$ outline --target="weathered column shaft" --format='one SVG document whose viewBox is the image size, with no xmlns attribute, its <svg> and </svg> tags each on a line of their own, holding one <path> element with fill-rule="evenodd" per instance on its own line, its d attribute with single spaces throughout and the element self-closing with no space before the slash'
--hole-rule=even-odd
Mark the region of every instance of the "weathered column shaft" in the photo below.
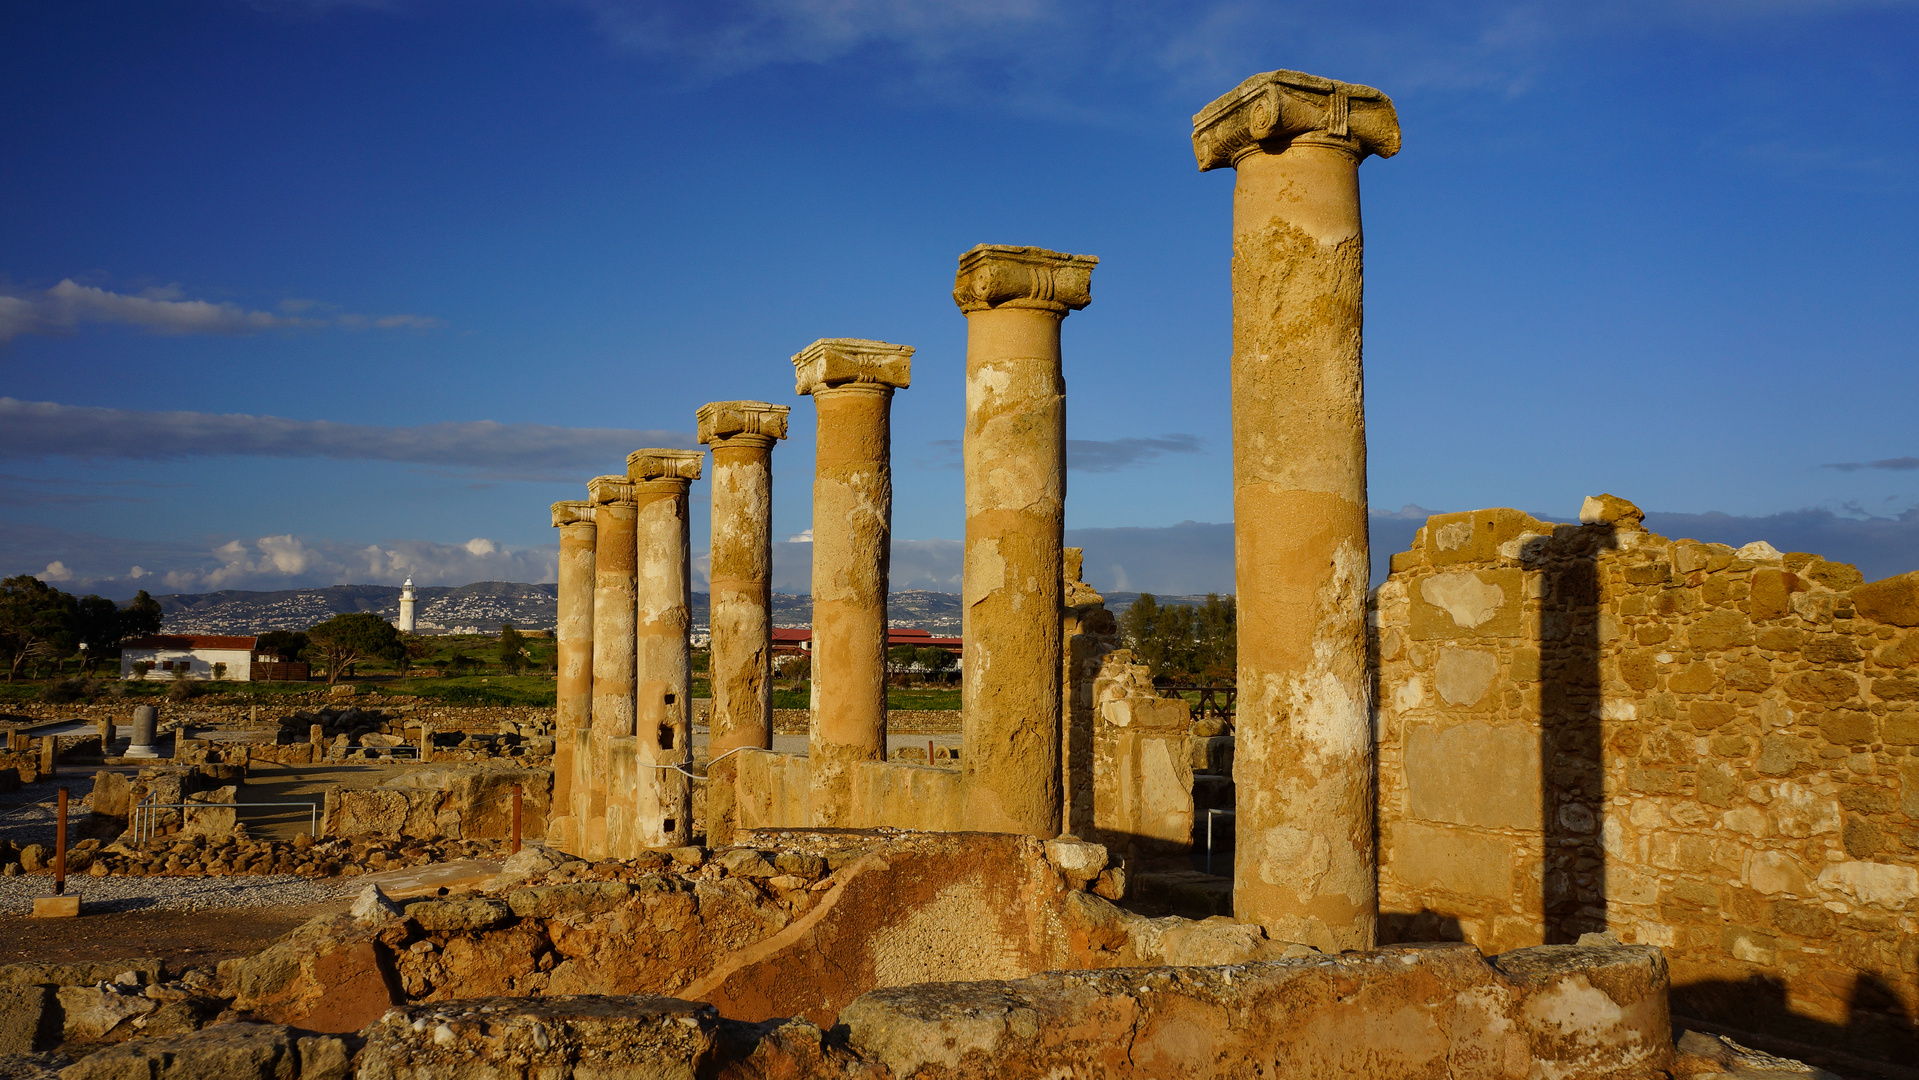
<svg viewBox="0 0 1919 1080">
<path fill-rule="evenodd" d="M 709 620 L 711 632 L 711 702 L 706 825 L 709 846 L 730 844 L 737 819 L 734 788 L 737 760 L 720 756 L 741 747 L 771 749 L 771 455 L 774 442 L 786 437 L 788 407 L 750 401 L 709 403 L 698 410 L 698 440 L 713 447 Z"/>
<path fill-rule="evenodd" d="M 576 772 L 586 786 L 587 812 L 581 824 L 583 853 L 592 858 L 607 858 L 611 740 L 633 735 L 636 682 L 635 594 L 636 514 L 630 483 L 625 476 L 601 476 L 589 484 L 596 526 L 592 709 L 587 767 Z"/>
<path fill-rule="evenodd" d="M 1061 824 L 1062 545 L 1065 486 L 1065 402 L 1060 349 L 1060 321 L 1090 301 L 1090 275 L 1097 259 L 1025 247 L 982 245 L 962 256 L 954 296 L 968 320 L 966 415 L 963 456 L 967 511 L 963 568 L 964 684 L 962 760 L 968 828 L 1054 837 Z"/>
<path fill-rule="evenodd" d="M 686 767 L 693 761 L 691 713 L 689 487 L 701 475 L 701 452 L 651 448 L 629 455 L 628 468 L 637 506 L 636 618 L 637 622 L 637 746 L 638 782 L 631 835 L 638 848 L 677 847 L 691 842 L 692 794 L 690 777 L 672 766 Z"/>
<path fill-rule="evenodd" d="M 813 706 L 809 736 L 811 823 L 820 826 L 846 826 L 852 821 L 852 773 L 859 762 L 886 760 L 886 645 L 891 496 L 890 453 L 890 403 L 895 389 L 909 386 L 911 347 L 857 339 L 820 340 L 794 358 L 798 393 L 813 396 L 818 412 L 815 479 L 813 488 L 812 657 Z"/>
<path fill-rule="evenodd" d="M 552 504 L 552 521 L 560 531 L 557 598 L 556 647 L 557 682 L 554 733 L 553 792 L 547 838 L 549 845 L 578 854 L 581 837 L 574 806 L 577 732 L 590 727 L 592 707 L 596 530 L 593 505 L 580 500 Z M 423 734 L 422 757 L 429 751 Z"/>
<path fill-rule="evenodd" d="M 1398 124 L 1390 101 L 1376 90 L 1284 70 L 1253 77 L 1194 117 L 1194 145 L 1201 169 L 1236 166 L 1233 237 L 1233 415 L 1238 656 L 1235 767 L 1237 802 L 1234 901 L 1237 916 L 1263 924 L 1274 937 L 1331 950 L 1372 947 L 1377 916 L 1370 709 L 1364 618 L 1369 571 L 1361 360 L 1362 243 L 1357 168 L 1364 156 L 1398 152 Z"/>
</svg>

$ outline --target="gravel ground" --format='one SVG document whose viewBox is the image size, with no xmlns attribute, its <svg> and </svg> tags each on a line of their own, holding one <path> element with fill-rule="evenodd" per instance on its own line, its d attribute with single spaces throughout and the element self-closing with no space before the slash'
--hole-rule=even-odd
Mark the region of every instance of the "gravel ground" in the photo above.
<svg viewBox="0 0 1919 1080">
<path fill-rule="evenodd" d="M 316 879 L 289 875 L 229 877 L 138 877 L 114 875 L 98 878 L 80 875 L 67 878 L 68 891 L 81 894 L 85 910 L 99 912 L 152 909 L 188 911 L 309 905 L 349 897 L 365 886 L 350 879 Z M 33 897 L 52 894 L 52 877 L 46 874 L 0 877 L 0 914 L 24 915 L 31 911 Z"/>
<path fill-rule="evenodd" d="M 79 838 L 74 826 L 88 813 L 82 804 L 92 791 L 95 774 L 90 771 L 84 774 L 74 773 L 40 781 L 0 794 L 0 839 L 22 846 L 39 843 L 51 846 L 55 841 L 57 789 L 63 785 L 69 789 L 69 842 L 76 843 Z"/>
</svg>

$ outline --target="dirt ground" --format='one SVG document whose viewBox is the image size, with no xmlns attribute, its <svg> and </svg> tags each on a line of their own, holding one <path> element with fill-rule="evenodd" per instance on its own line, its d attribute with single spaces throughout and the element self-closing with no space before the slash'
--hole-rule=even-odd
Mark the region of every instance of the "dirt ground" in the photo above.
<svg viewBox="0 0 1919 1080">
<path fill-rule="evenodd" d="M 0 916 L 0 963 L 93 961 L 148 957 L 162 958 L 171 971 L 190 966 L 209 966 L 222 959 L 253 953 L 307 920 L 339 905 L 335 903 L 194 912 L 151 910 L 98 914 L 75 919 L 37 919 L 21 916 Z"/>
</svg>

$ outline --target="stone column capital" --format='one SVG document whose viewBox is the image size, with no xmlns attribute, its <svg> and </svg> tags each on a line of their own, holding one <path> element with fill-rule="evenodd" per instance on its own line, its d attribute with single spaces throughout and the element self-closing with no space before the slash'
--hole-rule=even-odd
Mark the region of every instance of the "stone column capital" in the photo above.
<svg viewBox="0 0 1919 1080">
<path fill-rule="evenodd" d="M 552 526 L 556 528 L 579 525 L 592 526 L 594 522 L 593 513 L 593 502 L 579 500 L 555 502 L 551 506 Z"/>
<path fill-rule="evenodd" d="M 1193 119 L 1193 144 L 1200 171 L 1235 165 L 1242 156 L 1260 149 L 1275 153 L 1297 139 L 1309 138 L 1345 148 L 1361 159 L 1369 154 L 1390 158 L 1400 150 L 1400 128 L 1392 101 L 1378 89 L 1282 69 L 1252 76 L 1201 110 Z"/>
<path fill-rule="evenodd" d="M 910 384 L 910 359 L 915 351 L 913 347 L 863 339 L 819 339 L 792 357 L 796 378 L 796 393 L 805 396 L 841 385 L 864 384 L 906 389 Z"/>
<path fill-rule="evenodd" d="M 727 444 L 771 446 L 775 441 L 786 438 L 790 407 L 757 401 L 708 402 L 697 410 L 697 438 L 700 443 L 718 446 Z"/>
<path fill-rule="evenodd" d="M 593 505 L 631 505 L 635 502 L 632 482 L 626 476 L 616 475 L 594 477 L 588 484 L 589 500 Z"/>
<path fill-rule="evenodd" d="M 701 451 L 663 448 L 647 448 L 634 451 L 627 458 L 627 479 L 636 482 L 675 480 L 687 482 L 700 479 L 704 455 Z"/>
<path fill-rule="evenodd" d="M 953 295 L 956 303 L 965 312 L 1004 307 L 1035 308 L 1065 314 L 1090 304 L 1090 276 L 1099 259 L 1089 255 L 1072 255 L 1035 247 L 981 244 L 961 256 Z"/>
</svg>

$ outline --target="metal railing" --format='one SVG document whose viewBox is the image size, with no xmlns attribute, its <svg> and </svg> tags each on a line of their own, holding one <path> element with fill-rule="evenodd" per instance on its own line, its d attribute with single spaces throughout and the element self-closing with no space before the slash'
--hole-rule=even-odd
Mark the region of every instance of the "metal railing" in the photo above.
<svg viewBox="0 0 1919 1080">
<path fill-rule="evenodd" d="M 223 803 L 194 802 L 175 804 L 162 804 L 144 799 L 135 805 L 129 827 L 134 843 L 143 843 L 155 836 L 160 825 L 156 811 L 168 809 L 181 809 L 181 825 L 186 823 L 186 809 L 221 809 L 245 807 L 278 807 L 283 808 L 308 807 L 310 814 L 309 833 L 317 838 L 320 804 L 312 802 L 243 802 Z"/>
</svg>

